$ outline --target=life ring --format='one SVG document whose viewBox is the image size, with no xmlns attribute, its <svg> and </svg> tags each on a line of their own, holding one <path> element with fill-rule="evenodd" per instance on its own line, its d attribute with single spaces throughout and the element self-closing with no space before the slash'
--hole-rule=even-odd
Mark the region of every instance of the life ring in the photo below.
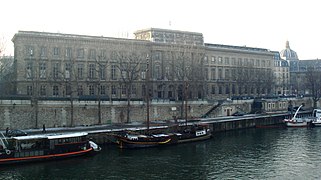
<svg viewBox="0 0 321 180">
<path fill-rule="evenodd" d="M 11 151 L 7 149 L 5 151 L 7 155 L 10 155 L 11 153 Z"/>
</svg>

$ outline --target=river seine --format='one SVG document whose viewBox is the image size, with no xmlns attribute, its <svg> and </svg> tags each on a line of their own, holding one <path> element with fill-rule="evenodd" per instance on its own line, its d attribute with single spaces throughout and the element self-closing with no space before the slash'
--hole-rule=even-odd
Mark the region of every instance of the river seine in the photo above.
<svg viewBox="0 0 321 180">
<path fill-rule="evenodd" d="M 166 147 L 135 150 L 121 150 L 113 146 L 105 146 L 101 153 L 93 157 L 86 157 L 56 161 L 4 167 L 0 167 L 0 179 L 80 179 L 173 179 L 321 179 L 321 128 L 317 128 L 309 129 L 303 128 L 301 129 L 251 129 L 219 133 L 215 134 L 213 139 L 195 143 L 177 145 Z"/>
</svg>

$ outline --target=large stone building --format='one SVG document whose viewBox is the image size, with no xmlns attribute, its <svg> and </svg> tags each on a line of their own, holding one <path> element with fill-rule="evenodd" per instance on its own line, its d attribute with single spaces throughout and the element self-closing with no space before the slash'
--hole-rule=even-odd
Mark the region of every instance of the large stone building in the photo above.
<svg viewBox="0 0 321 180">
<path fill-rule="evenodd" d="M 224 99 L 236 96 L 259 96 L 273 93 L 273 83 L 274 53 L 267 49 L 204 43 L 203 37 L 201 33 L 151 28 L 135 32 L 136 39 L 126 39 L 97 36 L 90 36 L 67 34 L 24 31 L 19 31 L 12 39 L 14 44 L 16 80 L 15 95 L 49 98 L 102 98 L 110 100 L 117 99 L 143 99 L 146 93 L 146 81 L 149 86 L 149 92 L 153 99 L 174 100 L 179 100 L 186 97 L 192 100 L 205 99 Z"/>
</svg>

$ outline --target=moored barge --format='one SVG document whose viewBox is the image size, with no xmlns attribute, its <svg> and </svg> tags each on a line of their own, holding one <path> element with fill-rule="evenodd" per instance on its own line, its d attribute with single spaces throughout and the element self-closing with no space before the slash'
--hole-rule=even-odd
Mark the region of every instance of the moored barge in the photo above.
<svg viewBox="0 0 321 180">
<path fill-rule="evenodd" d="M 79 133 L 62 134 L 46 135 L 35 135 L 15 137 L 5 137 L 2 133 L 0 139 L 0 165 L 7 164 L 13 164 L 31 162 L 37 161 L 52 160 L 68 158 L 72 157 L 76 157 L 85 155 L 92 154 L 101 150 L 101 149 L 98 145 L 91 141 L 87 137 L 88 133 Z"/>
</svg>

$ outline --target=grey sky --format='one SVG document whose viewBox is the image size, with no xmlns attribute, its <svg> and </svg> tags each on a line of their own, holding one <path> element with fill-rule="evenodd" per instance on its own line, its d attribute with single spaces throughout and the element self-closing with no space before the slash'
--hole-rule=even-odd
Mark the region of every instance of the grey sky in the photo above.
<svg viewBox="0 0 321 180">
<path fill-rule="evenodd" d="M 279 51 L 285 48 L 285 41 L 289 39 L 291 48 L 297 52 L 300 59 L 310 59 L 321 58 L 321 48 L 317 46 L 321 40 L 320 25 L 320 11 L 321 3 L 317 0 L 223 0 L 164 0 L 160 1 L 144 0 L 117 0 L 113 1 L 101 0 L 86 1 L 82 0 L 13 0 L 6 0 L 1 2 L 0 16 L 2 20 L 0 31 L 0 37 L 5 37 L 7 43 L 6 54 L 13 54 L 13 46 L 11 39 L 18 30 L 41 31 L 103 36 L 122 37 L 132 37 L 135 30 L 153 27 L 198 32 L 203 33 L 205 42 L 209 43 L 257 47 Z"/>
</svg>

